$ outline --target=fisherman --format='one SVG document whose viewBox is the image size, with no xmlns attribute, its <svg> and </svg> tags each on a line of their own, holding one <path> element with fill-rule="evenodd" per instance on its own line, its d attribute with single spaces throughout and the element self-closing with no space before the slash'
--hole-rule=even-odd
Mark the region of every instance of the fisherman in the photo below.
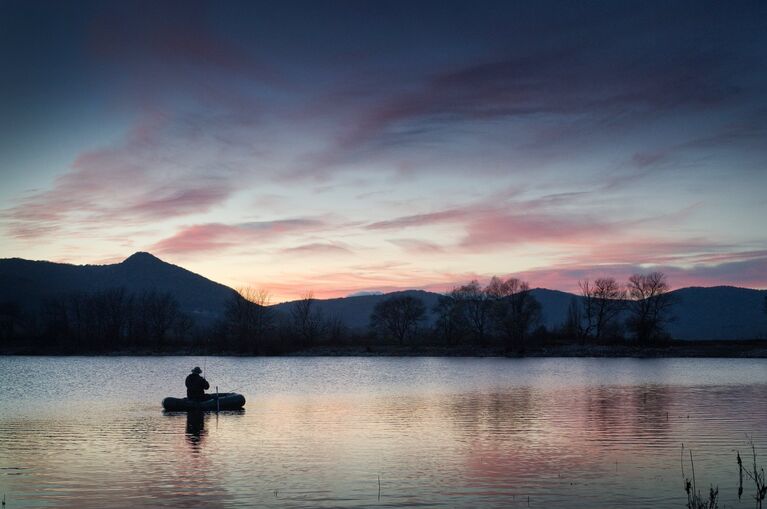
<svg viewBox="0 0 767 509">
<path fill-rule="evenodd" d="M 210 385 L 206 379 L 199 375 L 203 372 L 200 367 L 194 367 L 191 372 L 186 378 L 185 383 L 187 390 L 187 398 L 196 400 L 205 399 L 205 390 L 209 389 Z"/>
</svg>

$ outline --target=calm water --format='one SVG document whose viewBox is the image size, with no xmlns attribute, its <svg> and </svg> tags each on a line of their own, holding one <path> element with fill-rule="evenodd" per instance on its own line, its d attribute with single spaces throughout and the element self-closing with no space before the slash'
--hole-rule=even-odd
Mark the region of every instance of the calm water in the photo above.
<svg viewBox="0 0 767 509">
<path fill-rule="evenodd" d="M 685 501 L 680 463 L 680 444 L 693 449 L 698 487 L 717 484 L 726 507 L 754 507 L 748 484 L 743 501 L 738 503 L 735 449 L 745 451 L 752 436 L 767 468 L 767 360 L 500 359 L 378 358 L 46 358 L 0 357 L 0 495 L 5 494 L 8 508 L 31 507 L 411 507 L 683 507 Z M 237 390 L 249 398 L 245 411 L 188 419 L 186 414 L 165 414 L 159 404 L 165 395 L 183 395 L 183 379 L 193 365 L 205 366 L 209 380 L 223 391 Z"/>
</svg>

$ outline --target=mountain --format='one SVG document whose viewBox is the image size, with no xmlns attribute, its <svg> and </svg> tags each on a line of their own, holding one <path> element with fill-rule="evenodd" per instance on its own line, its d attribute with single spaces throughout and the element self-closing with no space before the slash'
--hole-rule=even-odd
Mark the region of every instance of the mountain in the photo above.
<svg viewBox="0 0 767 509">
<path fill-rule="evenodd" d="M 670 293 L 674 303 L 671 311 L 672 319 L 666 328 L 673 338 L 681 340 L 730 340 L 767 338 L 767 313 L 765 313 L 765 302 L 767 291 L 726 286 L 716 287 L 691 287 L 675 290 Z M 582 304 L 582 297 L 568 293 L 544 289 L 534 289 L 533 293 L 542 305 L 543 322 L 549 330 L 561 326 L 566 319 L 570 302 L 575 301 Z M 625 311 L 620 319 L 624 320 L 628 315 Z"/>
<path fill-rule="evenodd" d="M 433 309 L 437 304 L 440 294 L 421 290 L 408 290 L 383 294 L 363 295 L 323 300 L 316 300 L 315 305 L 325 317 L 331 317 L 339 319 L 348 327 L 352 329 L 363 329 L 368 327 L 370 315 L 377 304 L 382 301 L 395 296 L 410 296 L 421 299 L 425 304 L 427 311 L 426 325 L 432 325 L 436 319 Z M 566 320 L 568 308 L 572 299 L 577 297 L 569 293 L 553 290 L 538 288 L 531 291 L 543 306 L 542 315 L 543 324 L 550 329 L 558 327 Z M 271 306 L 275 310 L 285 313 L 290 313 L 291 308 L 299 301 L 291 301 Z"/>
<path fill-rule="evenodd" d="M 542 322 L 549 330 L 561 327 L 564 322 L 566 321 L 569 307 L 573 299 L 580 300 L 580 297 L 566 292 L 541 288 L 532 289 L 532 293 L 541 304 Z"/>
<path fill-rule="evenodd" d="M 698 339 L 704 340 L 713 339 L 750 339 L 767 337 L 767 313 L 765 313 L 765 302 L 767 291 L 725 286 L 716 287 L 689 287 L 670 292 L 676 301 L 673 310 L 675 318 L 667 327 L 673 338 L 685 340 Z"/>
<path fill-rule="evenodd" d="M 137 252 L 119 264 L 101 265 L 76 265 L 19 259 L 0 259 L 0 302 L 19 302 L 23 307 L 37 306 L 44 298 L 76 292 L 91 292 L 113 288 L 124 288 L 130 293 L 155 290 L 161 292 L 168 292 L 176 298 L 181 308 L 202 323 L 207 323 L 220 316 L 227 301 L 233 293 L 232 289 L 177 266 L 167 263 L 148 253 Z"/>
<path fill-rule="evenodd" d="M 322 300 L 317 299 L 315 305 L 324 317 L 338 319 L 348 327 L 352 329 L 364 329 L 368 327 L 370 315 L 377 304 L 382 301 L 395 296 L 410 296 L 422 299 L 428 311 L 434 308 L 440 295 L 436 293 L 419 290 L 409 290 L 386 294 L 364 295 Z M 270 306 L 275 310 L 288 314 L 298 301 L 291 301 Z M 429 322 L 434 321 L 431 316 Z"/>
<path fill-rule="evenodd" d="M 726 340 L 767 338 L 767 316 L 763 309 L 767 291 L 732 287 L 689 287 L 669 292 L 675 301 L 672 312 L 674 320 L 666 327 L 673 338 L 683 340 Z M 350 329 L 363 330 L 368 326 L 370 314 L 378 303 L 393 296 L 408 295 L 422 299 L 428 311 L 426 325 L 432 325 L 436 319 L 433 309 L 441 294 L 417 290 L 410 290 L 388 294 L 355 296 L 324 300 L 316 300 L 315 305 L 325 317 L 336 317 Z M 566 320 L 571 302 L 582 303 L 582 297 L 562 291 L 537 288 L 531 292 L 542 305 L 542 323 L 550 330 L 561 327 Z M 288 314 L 297 301 L 275 304 L 272 308 Z M 622 320 L 628 313 L 623 313 Z"/>
<path fill-rule="evenodd" d="M 148 253 L 138 252 L 120 263 L 109 265 L 75 265 L 18 259 L 0 259 L 0 302 L 17 302 L 26 307 L 35 307 L 43 298 L 74 292 L 89 292 L 121 287 L 132 293 L 151 290 L 171 293 L 178 301 L 182 309 L 197 319 L 201 324 L 207 324 L 220 317 L 234 290 L 182 268 L 165 262 Z M 667 327 L 673 338 L 685 340 L 714 340 L 767 338 L 767 314 L 763 309 L 767 291 L 724 286 L 716 287 L 693 287 L 676 290 L 671 293 L 675 301 L 673 312 L 675 319 Z M 434 323 L 435 317 L 432 311 L 441 295 L 417 289 L 387 294 L 370 294 L 323 300 L 317 299 L 315 304 L 325 317 L 336 317 L 350 329 L 366 330 L 372 310 L 380 302 L 395 295 L 407 295 L 422 299 L 428 311 L 428 324 Z M 542 305 L 542 322 L 550 330 L 561 326 L 566 319 L 571 301 L 581 302 L 581 297 L 570 293 L 540 288 L 531 291 Z M 297 301 L 274 304 L 273 309 L 288 315 Z"/>
</svg>

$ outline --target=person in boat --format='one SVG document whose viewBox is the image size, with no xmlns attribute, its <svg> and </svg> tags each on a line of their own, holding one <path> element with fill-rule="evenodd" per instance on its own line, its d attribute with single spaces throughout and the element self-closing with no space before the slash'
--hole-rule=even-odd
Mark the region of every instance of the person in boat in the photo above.
<svg viewBox="0 0 767 509">
<path fill-rule="evenodd" d="M 185 383 L 187 390 L 187 398 L 189 399 L 200 400 L 205 398 L 205 390 L 210 388 L 210 386 L 207 380 L 201 376 L 202 371 L 200 367 L 194 367 L 191 373 L 186 377 Z"/>
</svg>

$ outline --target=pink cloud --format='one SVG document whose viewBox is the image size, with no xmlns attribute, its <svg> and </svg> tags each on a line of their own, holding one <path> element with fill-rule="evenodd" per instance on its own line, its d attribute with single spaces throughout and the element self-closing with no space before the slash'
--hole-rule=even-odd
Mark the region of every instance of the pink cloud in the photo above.
<svg viewBox="0 0 767 509">
<path fill-rule="evenodd" d="M 347 246 L 338 242 L 326 243 L 315 243 L 305 244 L 282 250 L 282 252 L 286 254 L 311 256 L 318 255 L 323 255 L 327 254 L 332 255 L 345 255 L 352 254 L 352 250 Z"/>
<path fill-rule="evenodd" d="M 671 240 L 664 238 L 654 238 L 638 235 L 630 240 L 626 240 L 618 238 L 602 238 L 586 247 L 585 251 L 575 256 L 577 260 L 590 259 L 602 264 L 624 264 L 628 263 L 639 264 L 668 264 L 687 265 L 704 263 L 711 264 L 729 261 L 734 261 L 737 254 L 731 251 L 737 247 L 726 244 L 716 243 L 704 238 L 684 238 Z M 566 261 L 574 258 L 565 256 Z"/>
<path fill-rule="evenodd" d="M 470 249 L 483 248 L 491 245 L 508 244 L 524 244 L 540 242 L 551 242 L 559 244 L 581 244 L 590 242 L 596 237 L 616 232 L 619 226 L 617 222 L 612 223 L 585 216 L 544 214 L 544 213 L 517 214 L 500 211 L 491 211 L 474 218 L 467 226 L 467 233 L 460 246 Z"/>
<path fill-rule="evenodd" d="M 237 227 L 220 224 L 206 224 L 187 227 L 168 238 L 162 240 L 152 246 L 151 250 L 162 254 L 173 253 L 206 252 L 225 249 L 236 245 L 242 241 L 243 231 Z"/>
<path fill-rule="evenodd" d="M 580 244 L 591 242 L 594 238 L 617 232 L 628 225 L 628 221 L 598 219 L 585 215 L 565 211 L 559 212 L 546 212 L 554 202 L 564 203 L 581 194 L 570 193 L 565 196 L 555 197 L 548 196 L 543 198 L 525 201 L 509 202 L 494 208 L 476 204 L 429 213 L 404 216 L 369 224 L 366 228 L 372 230 L 396 230 L 414 227 L 422 227 L 442 224 L 457 223 L 464 231 L 464 238 L 455 248 L 466 250 L 483 249 L 489 246 L 496 245 L 547 242 L 566 244 Z"/>
<path fill-rule="evenodd" d="M 578 293 L 578 280 L 602 277 L 613 277 L 624 283 L 631 274 L 659 271 L 665 273 L 672 288 L 680 288 L 690 286 L 714 286 L 727 285 L 754 288 L 767 288 L 767 257 L 721 263 L 716 265 L 700 264 L 687 267 L 667 265 L 607 264 L 606 265 L 586 264 L 536 269 L 513 274 L 516 276 L 528 280 L 532 286 L 555 289 Z"/>
<path fill-rule="evenodd" d="M 150 250 L 163 254 L 181 254 L 200 253 L 223 250 L 250 242 L 270 240 L 283 235 L 304 233 L 317 230 L 323 227 L 325 223 L 319 220 L 311 219 L 287 219 L 283 220 L 243 223 L 232 225 L 217 223 L 194 225 L 184 228 L 172 236 L 162 240 L 153 245 Z"/>
<path fill-rule="evenodd" d="M 388 229 L 397 229 L 409 227 L 423 226 L 451 222 L 458 222 L 463 221 L 470 217 L 474 212 L 468 208 L 464 209 L 452 209 L 438 212 L 405 216 L 389 220 L 381 221 L 370 224 L 366 227 L 371 230 Z"/>
<path fill-rule="evenodd" d="M 437 244 L 419 239 L 392 239 L 390 242 L 400 247 L 406 251 L 415 254 L 437 254 L 446 252 L 446 248 Z"/>
<path fill-rule="evenodd" d="M 111 146 L 84 152 L 78 156 L 66 173 L 56 178 L 50 189 L 36 192 L 17 201 L 15 205 L 0 212 L 11 235 L 17 238 L 31 239 L 65 231 L 69 234 L 96 228 L 107 230 L 116 226 L 140 224 L 148 220 L 159 220 L 204 212 L 226 201 L 242 183 L 242 171 L 227 164 L 226 158 L 205 152 L 206 148 L 177 130 L 174 126 L 175 121 L 162 114 L 145 110 L 121 141 Z M 220 163 L 211 170 L 206 160 L 213 157 Z"/>
<path fill-rule="evenodd" d="M 205 186 L 205 178 L 193 184 L 197 186 L 186 189 L 155 190 L 160 196 L 156 197 L 148 194 L 140 197 L 136 203 L 128 207 L 125 212 L 130 215 L 136 214 L 149 217 L 172 217 L 205 211 L 227 199 L 233 191 L 231 183 L 220 181 L 214 181 Z"/>
</svg>

